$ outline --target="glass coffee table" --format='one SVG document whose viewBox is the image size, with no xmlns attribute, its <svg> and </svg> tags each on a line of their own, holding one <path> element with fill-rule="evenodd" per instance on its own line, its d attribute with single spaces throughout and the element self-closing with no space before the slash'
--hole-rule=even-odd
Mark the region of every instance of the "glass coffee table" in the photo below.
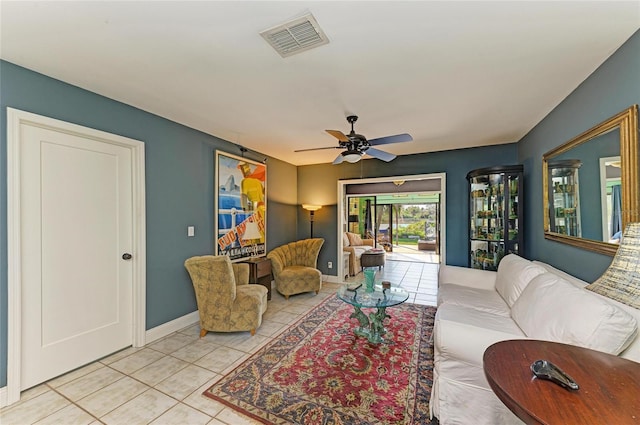
<svg viewBox="0 0 640 425">
<path fill-rule="evenodd" d="M 354 328 L 354 332 L 357 336 L 366 337 L 369 342 L 377 344 L 382 343 L 391 343 L 392 341 L 384 338 L 386 331 L 383 324 L 385 318 L 390 317 L 386 312 L 386 308 L 395 306 L 403 303 L 409 298 L 409 293 L 405 290 L 396 286 L 392 286 L 389 288 L 383 288 L 381 284 L 374 284 L 374 292 L 366 292 L 364 285 L 356 287 L 351 287 L 348 285 L 344 285 L 338 290 L 337 295 L 339 299 L 353 306 L 355 311 L 350 317 L 358 320 L 359 326 Z M 377 311 L 366 314 L 361 310 L 363 308 L 375 308 Z"/>
</svg>

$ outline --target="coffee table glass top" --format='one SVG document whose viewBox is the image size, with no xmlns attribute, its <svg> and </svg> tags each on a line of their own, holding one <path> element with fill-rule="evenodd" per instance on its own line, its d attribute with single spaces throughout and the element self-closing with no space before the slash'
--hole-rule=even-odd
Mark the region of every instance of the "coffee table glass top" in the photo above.
<svg viewBox="0 0 640 425">
<path fill-rule="evenodd" d="M 364 283 L 362 286 L 357 287 L 353 285 L 344 285 L 338 290 L 337 295 L 340 299 L 354 306 L 362 308 L 382 308 L 389 307 L 401 304 L 407 300 L 409 296 L 408 292 L 400 287 L 394 286 L 388 289 L 383 289 L 381 284 L 375 284 L 373 292 L 366 292 Z"/>
</svg>

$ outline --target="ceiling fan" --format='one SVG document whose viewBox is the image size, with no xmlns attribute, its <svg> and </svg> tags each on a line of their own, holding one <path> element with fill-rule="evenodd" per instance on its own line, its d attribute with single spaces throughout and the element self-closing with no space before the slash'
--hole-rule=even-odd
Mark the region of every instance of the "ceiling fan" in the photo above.
<svg viewBox="0 0 640 425">
<path fill-rule="evenodd" d="M 297 150 L 294 152 L 300 152 L 325 149 L 346 149 L 333 162 L 334 165 L 339 164 L 345 161 L 352 163 L 359 161 L 365 153 L 375 158 L 388 162 L 396 158 L 396 155 L 373 148 L 372 146 L 412 141 L 413 139 L 410 135 L 406 133 L 368 140 L 362 135 L 355 133 L 353 124 L 357 121 L 358 117 L 354 115 L 346 116 L 347 121 L 351 124 L 351 132 L 346 136 L 342 131 L 336 130 L 326 130 L 326 132 L 337 138 L 339 142 L 338 146 L 316 148 Z"/>
</svg>

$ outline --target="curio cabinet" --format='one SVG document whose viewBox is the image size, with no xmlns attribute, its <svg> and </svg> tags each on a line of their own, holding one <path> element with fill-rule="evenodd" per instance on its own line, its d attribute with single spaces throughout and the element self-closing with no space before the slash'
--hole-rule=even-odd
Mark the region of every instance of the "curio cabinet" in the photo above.
<svg viewBox="0 0 640 425">
<path fill-rule="evenodd" d="M 523 165 L 493 167 L 475 170 L 467 174 L 469 185 L 469 267 L 495 271 L 500 261 L 506 254 L 513 253 L 523 255 L 522 211 L 523 171 Z"/>
<path fill-rule="evenodd" d="M 579 199 L 579 185 L 578 172 L 582 162 L 578 160 L 559 160 L 548 162 L 549 176 L 549 205 L 551 210 L 549 215 L 550 219 L 550 231 L 570 236 L 581 237 L 580 211 L 578 199 Z"/>
</svg>

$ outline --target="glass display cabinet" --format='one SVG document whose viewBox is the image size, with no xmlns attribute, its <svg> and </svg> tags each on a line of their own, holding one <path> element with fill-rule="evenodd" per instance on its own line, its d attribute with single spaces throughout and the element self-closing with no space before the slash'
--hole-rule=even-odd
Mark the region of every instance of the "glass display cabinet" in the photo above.
<svg viewBox="0 0 640 425">
<path fill-rule="evenodd" d="M 469 210 L 469 267 L 495 271 L 501 259 L 508 253 L 523 255 L 522 214 L 523 169 L 522 165 L 485 168 L 471 171 L 467 175 L 470 199 Z"/>
<path fill-rule="evenodd" d="M 580 160 L 569 160 L 548 161 L 548 168 L 549 175 L 548 182 L 550 229 L 549 231 L 569 236 L 581 237 L 580 211 L 579 202 L 579 190 L 578 171 L 582 163 Z"/>
</svg>

